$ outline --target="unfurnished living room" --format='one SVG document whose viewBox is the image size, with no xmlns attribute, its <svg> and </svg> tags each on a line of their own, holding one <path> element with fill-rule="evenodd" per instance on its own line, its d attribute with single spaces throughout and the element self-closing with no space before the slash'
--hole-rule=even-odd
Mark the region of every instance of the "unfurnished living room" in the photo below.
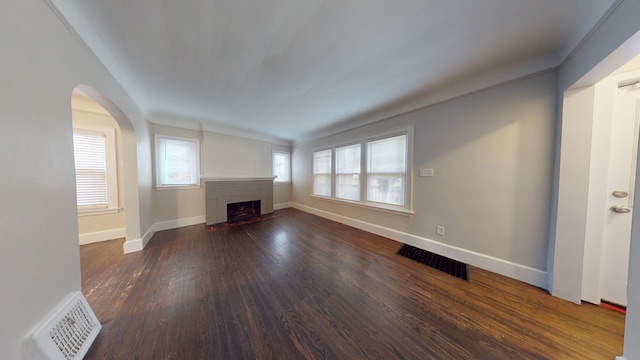
<svg viewBox="0 0 640 360">
<path fill-rule="evenodd" d="M 640 216 L 635 216 L 640 108 L 640 0 L 380 0 L 149 1 L 7 0 L 0 15 L 0 117 L 3 171 L 0 213 L 0 350 L 6 359 L 640 359 Z"/>
</svg>

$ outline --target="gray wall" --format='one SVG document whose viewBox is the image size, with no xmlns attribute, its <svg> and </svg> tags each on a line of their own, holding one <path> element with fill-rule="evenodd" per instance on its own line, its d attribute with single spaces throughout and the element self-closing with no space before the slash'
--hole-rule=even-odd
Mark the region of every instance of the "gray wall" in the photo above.
<svg viewBox="0 0 640 360">
<path fill-rule="evenodd" d="M 456 247 L 544 271 L 546 267 L 548 217 L 552 181 L 557 74 L 553 72 L 480 91 L 457 99 L 333 136 L 295 145 L 293 154 L 293 201 L 298 204 L 440 242 Z M 409 217 L 312 198 L 312 148 L 336 143 L 407 124 L 415 124 L 413 199 L 415 215 Z M 417 177 L 418 168 L 434 168 L 434 178 Z M 435 236 L 436 225 L 445 225 L 446 237 Z"/>
<path fill-rule="evenodd" d="M 119 106 L 131 122 L 128 126 L 142 133 L 138 140 L 141 150 L 138 155 L 140 161 L 150 163 L 144 156 L 149 145 L 146 133 L 146 119 L 127 95 L 101 65 L 77 40 L 53 13 L 44 1 L 24 1 L 11 0 L 4 2 L 0 17 L 1 28 L 0 45 L 3 54 L 0 58 L 0 154 L 0 166 L 4 175 L 0 181 L 0 347 L 3 359 L 19 359 L 24 337 L 73 291 L 79 291 L 81 286 L 72 138 L 71 92 L 77 85 L 84 84 L 94 87 Z M 136 228 L 139 237 L 141 227 L 150 226 L 150 199 L 141 195 L 133 209 L 140 221 Z M 150 179 L 150 172 L 133 175 L 143 187 Z"/>
</svg>

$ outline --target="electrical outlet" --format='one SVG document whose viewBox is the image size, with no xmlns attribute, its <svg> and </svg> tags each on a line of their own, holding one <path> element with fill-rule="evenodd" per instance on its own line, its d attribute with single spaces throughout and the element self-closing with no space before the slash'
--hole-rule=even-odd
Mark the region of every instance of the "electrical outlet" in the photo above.
<svg viewBox="0 0 640 360">
<path fill-rule="evenodd" d="M 430 169 L 420 169 L 419 172 L 419 176 L 422 177 L 433 177 L 434 172 L 433 169 L 429 168 Z"/>
<path fill-rule="evenodd" d="M 442 236 L 446 235 L 445 234 L 445 227 L 443 226 L 437 226 L 436 229 L 436 234 Z"/>
</svg>

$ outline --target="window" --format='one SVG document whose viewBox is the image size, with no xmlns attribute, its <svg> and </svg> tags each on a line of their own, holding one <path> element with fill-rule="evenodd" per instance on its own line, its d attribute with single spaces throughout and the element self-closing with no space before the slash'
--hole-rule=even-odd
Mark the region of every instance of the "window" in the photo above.
<svg viewBox="0 0 640 360">
<path fill-rule="evenodd" d="M 406 177 L 407 161 L 407 135 L 401 135 L 368 142 L 367 167 L 367 200 L 375 202 L 404 206 L 405 202 Z"/>
<path fill-rule="evenodd" d="M 331 160 L 331 148 L 326 150 L 318 151 L 314 151 L 313 168 L 314 179 L 313 192 L 314 195 L 325 196 L 331 196 L 332 187 L 331 186 L 332 165 Z"/>
<path fill-rule="evenodd" d="M 273 176 L 276 176 L 274 182 L 281 183 L 288 183 L 291 181 L 290 172 L 290 152 L 275 151 L 275 149 L 272 153 L 272 159 L 273 173 L 272 171 Z"/>
<path fill-rule="evenodd" d="M 335 149 L 336 165 L 336 197 L 342 199 L 360 201 L 360 190 L 361 144 L 357 144 L 347 146 L 341 147 Z"/>
<path fill-rule="evenodd" d="M 407 213 L 411 212 L 412 207 L 411 203 L 412 159 L 413 125 L 354 140 L 348 145 L 341 144 L 314 151 L 313 167 L 314 175 L 313 195 L 317 195 L 341 201 L 346 200 L 353 203 Z M 331 190 L 334 183 L 335 191 Z M 332 156 L 335 160 L 332 165 Z"/>
<path fill-rule="evenodd" d="M 115 129 L 80 127 L 76 127 L 73 132 L 74 154 L 76 178 L 77 203 L 79 214 L 99 213 L 117 211 L 118 205 L 117 164 L 116 158 Z"/>
<path fill-rule="evenodd" d="M 195 186 L 199 186 L 199 141 L 194 139 L 187 139 L 160 135 L 156 135 L 156 181 L 157 187 L 170 187 Z"/>
</svg>

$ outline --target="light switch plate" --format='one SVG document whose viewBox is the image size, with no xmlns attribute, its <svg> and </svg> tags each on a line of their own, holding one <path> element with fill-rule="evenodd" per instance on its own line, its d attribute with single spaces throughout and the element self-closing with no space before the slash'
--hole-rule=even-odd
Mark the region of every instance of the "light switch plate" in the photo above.
<svg viewBox="0 0 640 360">
<path fill-rule="evenodd" d="M 432 177 L 434 176 L 434 172 L 432 168 L 428 168 L 430 169 L 420 169 L 419 172 L 419 176 L 422 177 Z"/>
</svg>

